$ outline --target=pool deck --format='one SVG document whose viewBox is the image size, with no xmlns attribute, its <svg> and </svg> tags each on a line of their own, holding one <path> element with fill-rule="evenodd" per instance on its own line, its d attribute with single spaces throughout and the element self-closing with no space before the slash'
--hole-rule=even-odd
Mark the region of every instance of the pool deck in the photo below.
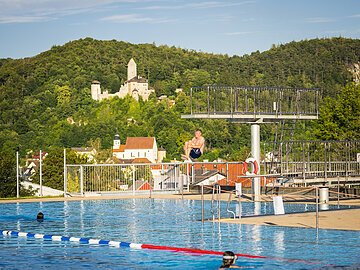
<svg viewBox="0 0 360 270">
<path fill-rule="evenodd" d="M 299 213 L 280 215 L 275 215 L 252 217 L 244 217 L 240 219 L 221 219 L 220 222 L 231 223 L 244 224 L 248 224 L 264 226 L 280 226 L 293 227 L 312 228 L 316 228 L 316 212 L 309 212 L 307 213 Z M 360 209 L 348 209 L 344 210 L 339 210 L 319 211 L 319 229 L 325 229 L 348 230 L 360 231 Z"/>
<path fill-rule="evenodd" d="M 307 213 L 298 213 L 279 215 L 272 215 L 252 217 L 244 217 L 240 219 L 221 219 L 220 222 L 228 223 L 249 224 L 263 226 L 284 226 L 291 227 L 316 228 L 316 212 L 309 212 Z M 343 210 L 337 210 L 319 211 L 319 229 L 326 229 L 349 230 L 360 231 L 360 209 L 347 209 Z M 24 203 L 29 202 L 40 202 L 63 201 L 93 200 L 116 199 L 143 198 L 150 198 L 148 193 L 143 195 L 109 196 L 79 197 L 71 197 L 65 198 L 61 197 L 47 198 L 36 198 L 7 200 L 0 200 L 0 203 L 11 203 L 20 202 Z M 179 194 L 152 194 L 151 198 L 168 199 L 182 199 L 201 200 L 201 195 L 185 195 L 183 196 Z M 354 200 L 344 200 L 340 201 L 340 205 L 352 205 L 360 207 L 360 199 Z M 204 200 L 211 200 L 211 194 L 204 195 Z M 227 201 L 228 196 L 223 194 L 220 199 Z M 330 202 L 330 204 L 337 204 L 337 202 Z M 242 201 L 247 201 L 246 199 L 242 199 Z M 218 222 L 217 218 L 214 222 Z"/>
</svg>

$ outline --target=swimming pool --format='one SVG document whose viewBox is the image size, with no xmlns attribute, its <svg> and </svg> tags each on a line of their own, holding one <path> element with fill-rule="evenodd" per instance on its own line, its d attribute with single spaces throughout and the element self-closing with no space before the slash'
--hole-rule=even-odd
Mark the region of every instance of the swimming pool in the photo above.
<svg viewBox="0 0 360 270">
<path fill-rule="evenodd" d="M 36 233 L 103 239 L 128 242 L 222 251 L 231 250 L 235 252 L 272 257 L 263 259 L 239 258 L 237 264 L 244 267 L 262 269 L 315 269 L 329 264 L 340 265 L 351 265 L 360 262 L 360 233 L 352 231 L 320 230 L 317 238 L 315 229 L 276 227 L 201 222 L 201 202 L 189 200 L 135 199 L 111 200 L 1 204 L 0 229 Z M 0 236 L 0 268 L 40 268 L 45 267 L 65 269 L 73 268 L 140 269 L 217 269 L 221 263 L 221 256 L 207 255 L 196 256 L 177 252 L 123 248 L 75 243 L 16 237 Z M 255 203 L 242 203 L 243 213 L 254 213 Z M 38 211 L 45 213 L 45 222 L 37 222 L 35 218 Z M 269 213 L 269 204 L 260 204 L 261 213 Z M 205 204 L 207 218 L 211 217 L 209 201 Z M 286 204 L 286 208 L 296 208 L 300 206 Z M 297 259 L 305 261 L 291 261 L 286 259 Z M 225 210 L 226 204 L 221 209 Z"/>
</svg>

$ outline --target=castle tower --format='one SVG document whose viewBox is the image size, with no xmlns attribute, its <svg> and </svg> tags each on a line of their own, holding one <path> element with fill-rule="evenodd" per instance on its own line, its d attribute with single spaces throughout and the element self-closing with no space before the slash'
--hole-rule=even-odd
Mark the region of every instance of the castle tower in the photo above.
<svg viewBox="0 0 360 270">
<path fill-rule="evenodd" d="M 115 137 L 114 135 L 113 145 L 113 149 L 120 149 L 121 142 L 120 137 L 118 133 L 116 133 Z"/>
<path fill-rule="evenodd" d="M 132 78 L 137 77 L 137 66 L 133 58 L 131 58 L 128 64 L 128 68 L 127 73 L 128 71 L 127 80 L 131 80 Z"/>
<path fill-rule="evenodd" d="M 99 96 L 101 93 L 101 91 L 100 82 L 95 80 L 93 82 L 92 80 L 91 89 L 91 93 L 92 99 L 97 100 L 99 100 Z"/>
</svg>

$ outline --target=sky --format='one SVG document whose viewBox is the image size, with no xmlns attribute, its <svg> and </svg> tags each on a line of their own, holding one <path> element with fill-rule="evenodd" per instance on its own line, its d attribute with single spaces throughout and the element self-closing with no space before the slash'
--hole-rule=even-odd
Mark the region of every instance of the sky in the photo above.
<svg viewBox="0 0 360 270">
<path fill-rule="evenodd" d="M 0 0 L 0 58 L 20 58 L 31 57 L 50 49 L 55 45 L 62 45 L 70 41 L 88 37 L 100 40 L 118 40 L 136 44 L 143 43 L 154 43 L 158 45 L 166 45 L 205 52 L 242 56 L 257 51 L 265 51 L 273 46 L 290 42 L 316 38 L 339 37 L 360 38 L 360 0 L 220 0 L 214 1 L 198 0 Z"/>
</svg>

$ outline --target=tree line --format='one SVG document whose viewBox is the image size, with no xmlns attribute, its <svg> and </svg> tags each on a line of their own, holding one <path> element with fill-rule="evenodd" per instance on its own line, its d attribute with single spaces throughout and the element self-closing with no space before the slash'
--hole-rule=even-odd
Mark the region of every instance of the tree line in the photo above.
<svg viewBox="0 0 360 270">
<path fill-rule="evenodd" d="M 56 46 L 34 57 L 21 59 L 0 59 L 0 148 L 3 168 L 0 179 L 4 181 L 13 175 L 13 162 L 16 147 L 20 147 L 20 153 L 23 158 L 28 151 L 42 149 L 49 152 L 53 149 L 90 146 L 99 148 L 99 161 L 104 161 L 110 153 L 105 150 L 111 148 L 114 136 L 117 131 L 123 143 L 130 136 L 155 136 L 159 146 L 167 150 L 167 159 L 179 158 L 183 143 L 192 137 L 194 129 L 201 128 L 206 139 L 207 150 L 203 158 L 211 160 L 218 158 L 229 160 L 244 160 L 250 151 L 250 127 L 246 125 L 237 125 L 221 120 L 188 120 L 179 118 L 181 114 L 188 113 L 190 104 L 189 91 L 192 86 L 215 85 L 242 85 L 312 87 L 320 88 L 323 96 L 319 120 L 297 124 L 293 134 L 285 134 L 284 139 L 354 139 L 359 137 L 359 87 L 351 84 L 352 78 L 348 70 L 349 65 L 360 61 L 360 40 L 346 38 L 316 39 L 273 46 L 270 50 L 242 56 L 219 55 L 154 44 L 140 44 L 136 45 L 119 41 L 102 41 L 86 38 L 70 42 L 62 46 Z M 112 93 L 117 91 L 126 78 L 126 65 L 130 58 L 134 58 L 138 66 L 138 75 L 149 79 L 149 85 L 157 90 L 146 103 L 141 100 L 137 102 L 129 97 L 123 99 L 115 98 L 98 102 L 91 99 L 90 86 L 92 80 L 100 80 L 103 89 Z M 272 141 L 278 127 L 274 124 L 263 126 L 261 135 L 263 140 Z M 166 99 L 159 102 L 157 97 L 164 94 L 176 101 L 173 107 Z M 178 88 L 183 88 L 183 93 L 178 94 L 174 91 Z M 9 190 L 7 194 L 13 194 L 13 189 Z"/>
</svg>

